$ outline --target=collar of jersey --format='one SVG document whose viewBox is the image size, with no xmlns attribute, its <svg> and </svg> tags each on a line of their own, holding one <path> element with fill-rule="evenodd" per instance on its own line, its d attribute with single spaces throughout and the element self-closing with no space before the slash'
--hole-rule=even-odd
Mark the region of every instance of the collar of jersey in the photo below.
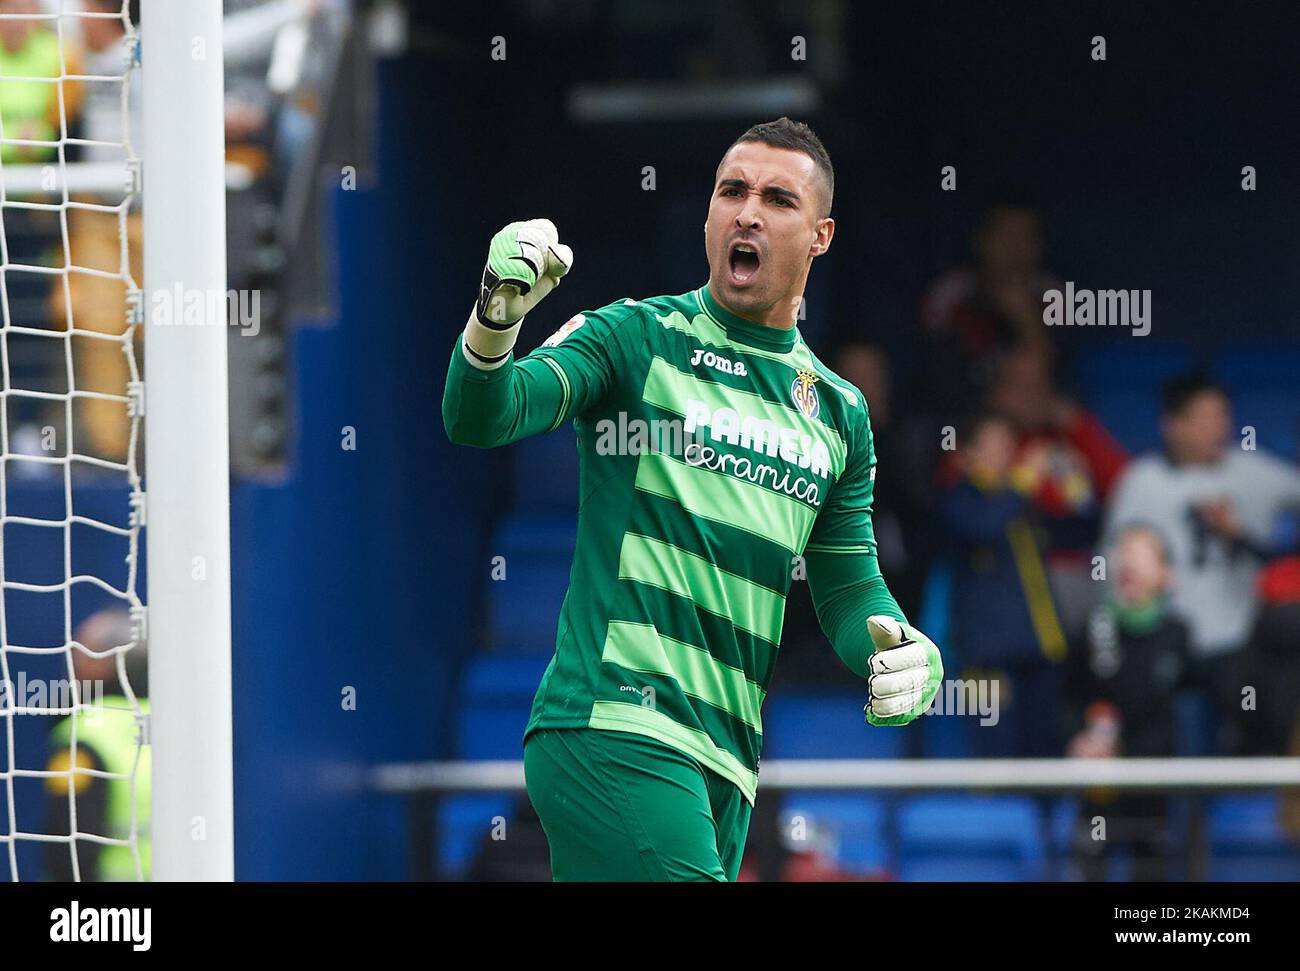
<svg viewBox="0 0 1300 971">
<path fill-rule="evenodd" d="M 696 292 L 703 311 L 723 328 L 730 340 L 742 344 L 778 352 L 789 352 L 797 342 L 797 328 L 793 327 L 783 330 L 744 319 L 728 310 L 715 300 L 706 284 Z"/>
</svg>

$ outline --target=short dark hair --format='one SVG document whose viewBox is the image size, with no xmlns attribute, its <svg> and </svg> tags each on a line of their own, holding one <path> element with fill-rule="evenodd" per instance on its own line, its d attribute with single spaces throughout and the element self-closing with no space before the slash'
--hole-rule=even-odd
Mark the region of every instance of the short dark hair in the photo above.
<svg viewBox="0 0 1300 971">
<path fill-rule="evenodd" d="M 812 158 L 825 183 L 825 197 L 821 215 L 825 216 L 830 214 L 834 190 L 834 170 L 829 154 L 820 139 L 807 124 L 783 116 L 773 121 L 757 124 L 748 129 L 729 146 L 724 156 L 739 143 L 758 142 L 774 147 L 802 152 Z"/>
<path fill-rule="evenodd" d="M 1177 375 L 1166 382 L 1161 388 L 1162 414 L 1166 416 L 1181 414 L 1195 398 L 1205 392 L 1214 392 L 1228 399 L 1227 391 L 1205 369 L 1198 369 Z"/>
</svg>

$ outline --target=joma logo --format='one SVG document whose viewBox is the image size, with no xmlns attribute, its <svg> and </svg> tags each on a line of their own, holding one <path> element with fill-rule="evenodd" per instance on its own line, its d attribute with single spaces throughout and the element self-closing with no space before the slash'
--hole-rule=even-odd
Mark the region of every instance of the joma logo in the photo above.
<svg viewBox="0 0 1300 971">
<path fill-rule="evenodd" d="M 693 367 L 701 364 L 719 371 L 741 377 L 747 376 L 747 370 L 743 362 L 734 362 L 718 355 L 711 351 L 707 352 L 702 349 L 696 349 L 690 362 Z"/>
</svg>

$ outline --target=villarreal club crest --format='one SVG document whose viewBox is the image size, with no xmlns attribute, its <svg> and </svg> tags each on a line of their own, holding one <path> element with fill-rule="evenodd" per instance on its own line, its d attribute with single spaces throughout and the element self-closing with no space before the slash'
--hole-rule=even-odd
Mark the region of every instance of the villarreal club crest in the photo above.
<svg viewBox="0 0 1300 971">
<path fill-rule="evenodd" d="M 805 417 L 813 420 L 819 415 L 820 407 L 820 396 L 816 387 L 819 377 L 816 373 L 805 369 L 799 369 L 790 389 L 792 401 Z"/>
</svg>

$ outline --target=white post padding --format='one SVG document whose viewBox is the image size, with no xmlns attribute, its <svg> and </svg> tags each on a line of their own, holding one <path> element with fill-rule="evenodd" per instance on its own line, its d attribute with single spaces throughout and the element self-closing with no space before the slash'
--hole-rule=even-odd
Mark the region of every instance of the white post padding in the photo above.
<svg viewBox="0 0 1300 971">
<path fill-rule="evenodd" d="M 222 0 L 143 0 L 141 17 L 143 122 L 144 279 L 148 613 L 152 764 L 152 861 L 154 881 L 233 880 L 233 810 L 229 508 L 226 328 L 224 318 L 198 324 L 155 312 L 164 294 L 212 294 L 226 291 L 222 19 Z"/>
</svg>

